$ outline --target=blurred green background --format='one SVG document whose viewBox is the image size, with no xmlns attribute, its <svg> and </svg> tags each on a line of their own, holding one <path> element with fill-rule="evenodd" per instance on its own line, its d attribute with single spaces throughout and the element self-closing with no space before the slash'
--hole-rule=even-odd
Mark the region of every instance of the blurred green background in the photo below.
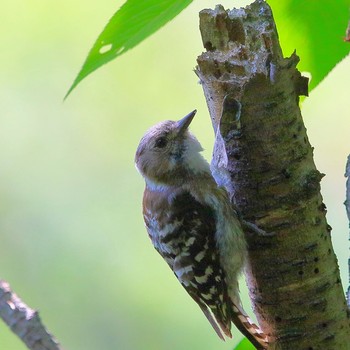
<svg viewBox="0 0 350 350">
<path fill-rule="evenodd" d="M 1 5 L 0 104 L 0 233 L 0 277 L 6 279 L 27 304 L 38 310 L 45 324 L 67 350 L 118 349 L 125 350 L 232 349 L 241 337 L 236 331 L 234 340 L 222 344 L 199 309 L 178 283 L 151 245 L 144 228 L 141 213 L 141 200 L 144 183 L 133 165 L 134 152 L 141 136 L 149 126 L 163 119 L 178 119 L 197 107 L 198 114 L 191 128 L 206 148 L 205 155 L 210 159 L 213 136 L 203 93 L 193 70 L 202 48 L 198 25 L 199 9 L 215 6 L 215 1 L 201 0 L 193 3 L 173 21 L 139 46 L 88 77 L 63 104 L 62 99 L 78 71 L 89 49 L 107 21 L 123 2 L 114 0 L 94 1 L 4 0 Z M 302 111 L 319 170 L 327 175 L 322 182 L 323 195 L 328 208 L 328 220 L 333 229 L 333 241 L 339 261 L 344 287 L 347 287 L 348 228 L 343 204 L 345 192 L 344 168 L 347 155 L 350 151 L 349 82 L 350 60 L 346 58 L 304 101 Z M 22 350 L 26 347 L 0 321 L 0 349 L 5 350 Z M 226 0 L 221 3 L 226 7 L 240 6 L 249 2 Z M 243 300 L 248 304 L 247 291 L 243 288 Z"/>
</svg>

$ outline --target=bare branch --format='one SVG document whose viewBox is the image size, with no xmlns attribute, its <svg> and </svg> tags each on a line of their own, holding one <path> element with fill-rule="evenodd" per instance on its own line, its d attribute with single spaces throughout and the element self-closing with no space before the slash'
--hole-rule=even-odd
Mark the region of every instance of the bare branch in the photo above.
<svg viewBox="0 0 350 350">
<path fill-rule="evenodd" d="M 347 161 L 345 175 L 346 179 L 347 177 L 346 188 L 346 200 L 345 202 L 346 210 L 349 222 L 349 229 L 350 227 L 350 156 L 349 154 Z M 347 302 L 349 309 L 350 307 L 350 284 L 347 291 Z M 350 257 L 348 261 L 349 271 L 349 284 L 350 282 Z"/>
<path fill-rule="evenodd" d="M 50 333 L 46 330 L 39 317 L 38 312 L 32 309 L 22 302 L 20 298 L 12 291 L 9 284 L 5 280 L 0 280 L 0 316 L 10 328 L 27 346 L 30 350 L 62 350 L 58 343 Z"/>
</svg>

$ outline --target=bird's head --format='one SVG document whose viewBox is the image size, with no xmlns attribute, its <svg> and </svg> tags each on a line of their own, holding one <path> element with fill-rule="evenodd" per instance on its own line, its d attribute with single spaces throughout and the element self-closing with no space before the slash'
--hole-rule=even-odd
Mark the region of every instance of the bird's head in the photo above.
<svg viewBox="0 0 350 350">
<path fill-rule="evenodd" d="M 143 176 L 147 182 L 151 182 L 154 184 L 159 184 L 172 185 L 179 181 L 184 181 L 186 177 L 195 175 L 201 172 L 209 172 L 209 166 L 200 153 L 203 149 L 196 137 L 187 130 L 196 113 L 196 109 L 178 121 L 164 121 L 157 124 L 150 128 L 142 138 L 137 149 L 135 159 L 135 163 L 138 170 Z"/>
</svg>

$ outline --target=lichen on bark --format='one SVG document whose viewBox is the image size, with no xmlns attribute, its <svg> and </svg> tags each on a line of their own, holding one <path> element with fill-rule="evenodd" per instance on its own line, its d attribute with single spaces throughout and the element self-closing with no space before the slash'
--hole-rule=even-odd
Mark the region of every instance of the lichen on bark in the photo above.
<svg viewBox="0 0 350 350">
<path fill-rule="evenodd" d="M 313 159 L 313 150 L 308 141 L 299 106 L 299 95 L 307 95 L 307 81 L 296 68 L 299 58 L 294 52 L 289 58 L 284 58 L 270 7 L 262 0 L 258 0 L 245 8 L 228 10 L 219 5 L 213 10 L 203 10 L 200 14 L 200 28 L 205 52 L 198 57 L 196 73 L 200 79 L 206 99 L 216 137 L 212 162 L 212 171 L 218 183 L 226 187 L 234 204 L 244 219 L 260 229 L 246 232 L 249 249 L 249 264 L 247 271 L 250 296 L 260 324 L 265 332 L 270 333 L 275 349 L 314 350 L 318 349 L 339 350 L 350 348 L 350 322 L 336 258 L 331 243 L 331 229 L 325 218 L 326 210 L 320 191 L 320 181 L 323 175 L 316 169 Z"/>
</svg>

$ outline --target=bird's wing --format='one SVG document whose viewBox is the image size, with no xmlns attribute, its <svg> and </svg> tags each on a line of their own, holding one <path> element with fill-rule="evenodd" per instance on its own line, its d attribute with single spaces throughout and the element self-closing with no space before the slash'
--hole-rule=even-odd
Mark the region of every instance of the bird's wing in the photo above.
<svg viewBox="0 0 350 350">
<path fill-rule="evenodd" d="M 170 242 L 175 253 L 172 268 L 176 276 L 185 289 L 198 304 L 207 318 L 221 338 L 223 338 L 219 329 L 210 312 L 214 314 L 216 320 L 222 330 L 226 335 L 231 337 L 231 315 L 229 307 L 226 281 L 224 272 L 221 267 L 219 253 L 215 242 L 216 222 L 215 211 L 211 207 L 196 200 L 188 191 L 177 194 L 172 200 L 169 214 L 169 223 L 174 228 L 171 234 L 172 239 L 169 241 L 169 235 L 166 242 Z"/>
</svg>

